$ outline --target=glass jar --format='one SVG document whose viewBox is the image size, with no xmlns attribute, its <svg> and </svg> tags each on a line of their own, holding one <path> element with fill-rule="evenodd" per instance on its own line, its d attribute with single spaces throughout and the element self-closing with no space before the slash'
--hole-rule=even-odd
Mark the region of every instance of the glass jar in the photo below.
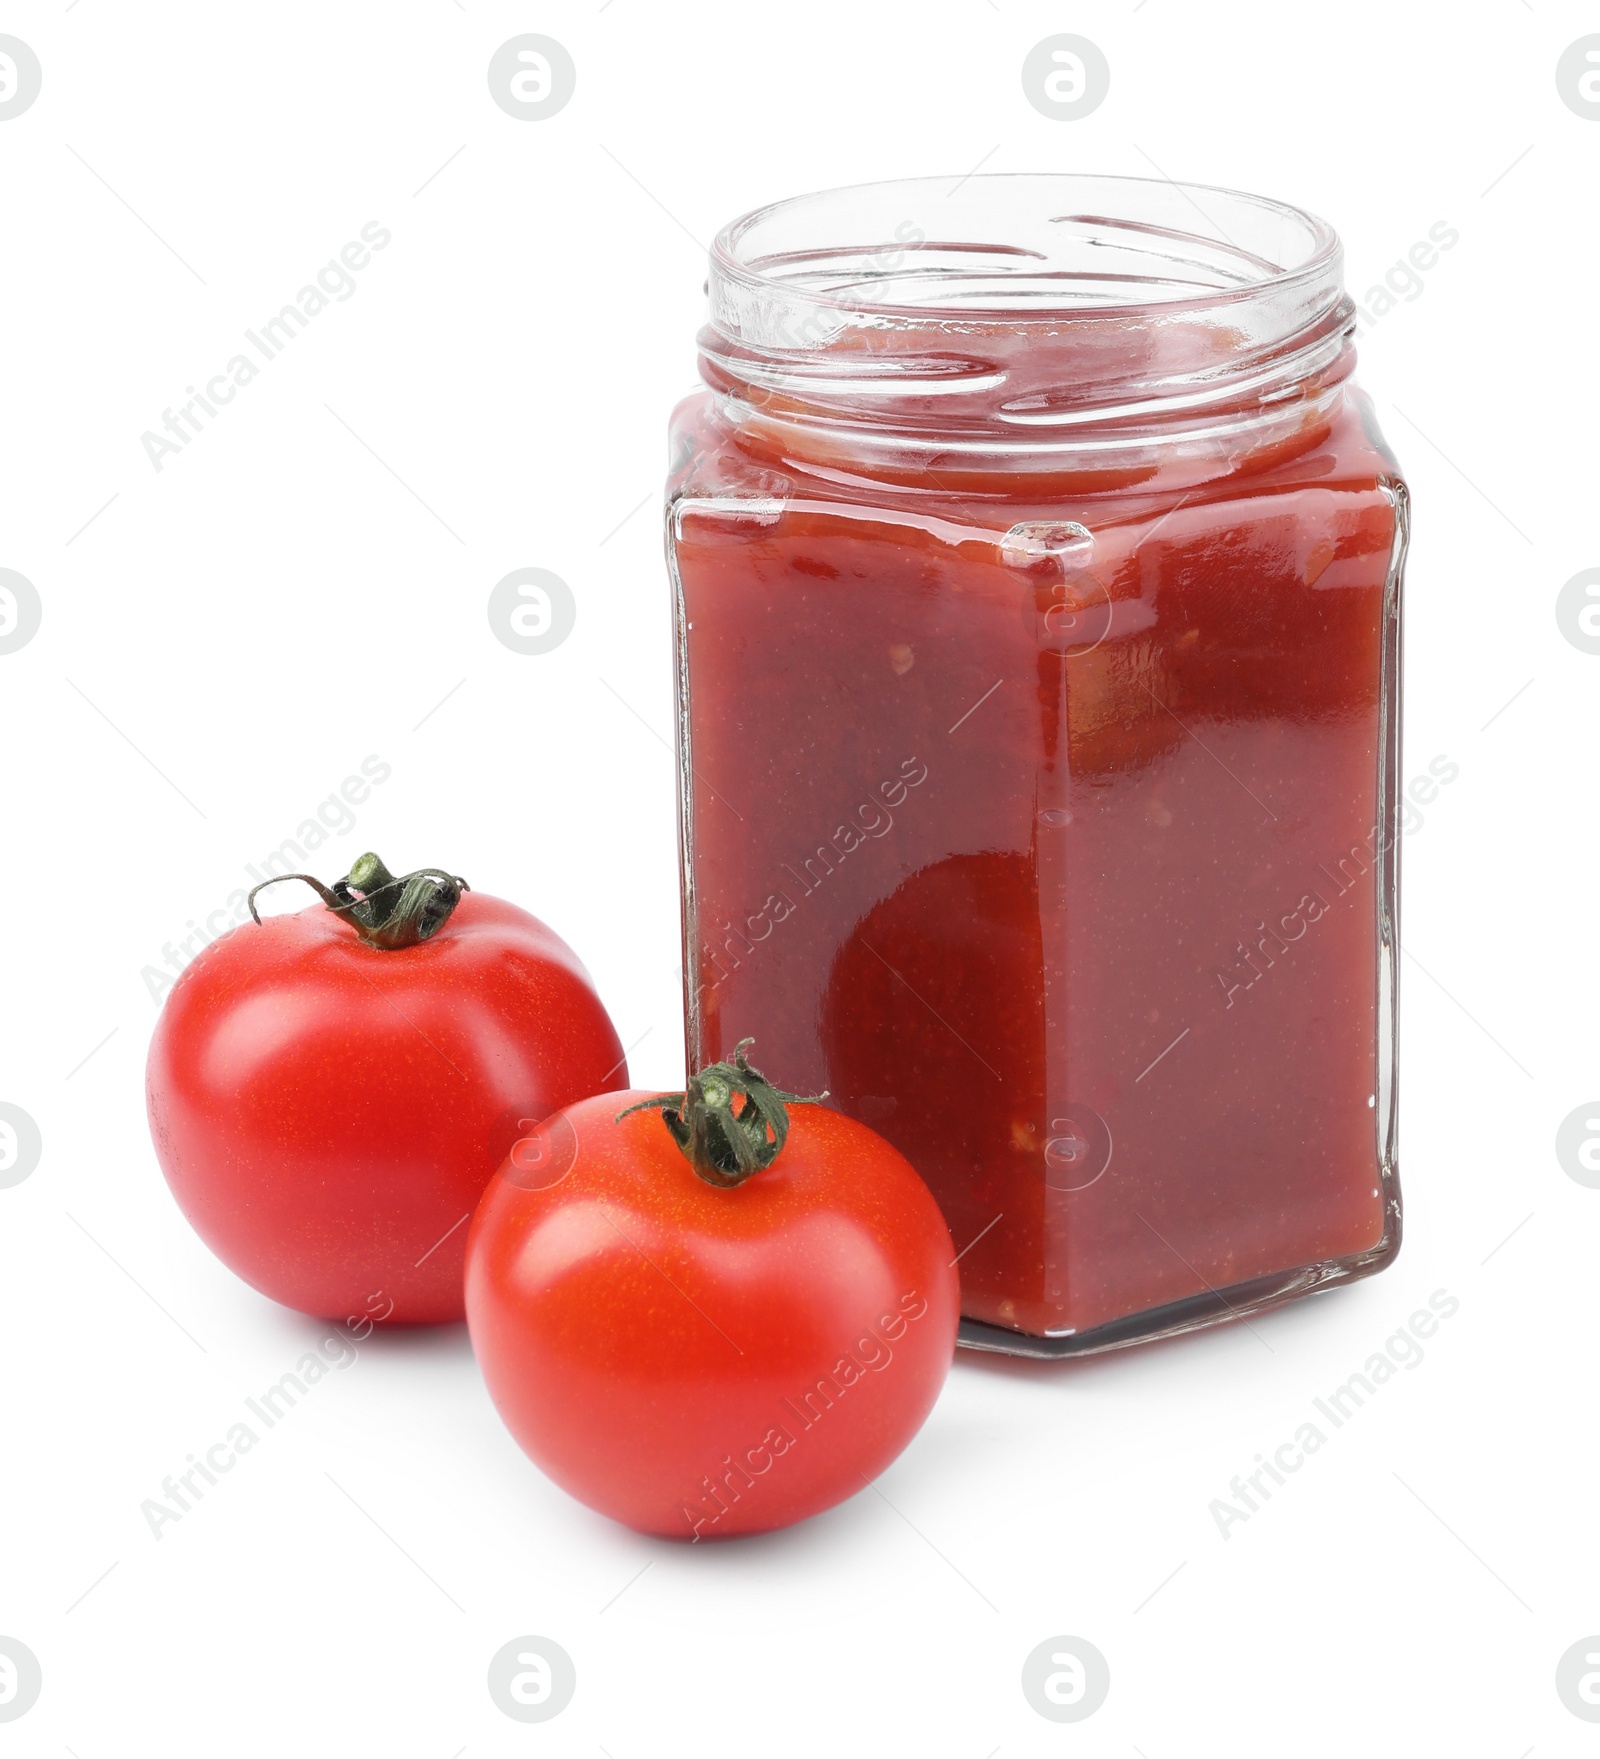
<svg viewBox="0 0 1600 1759">
<path fill-rule="evenodd" d="M 1098 1350 L 1223 1321 L 1384 1267 L 1400 1246 L 1394 1066 L 1400 593 L 1407 493 L 1353 372 L 1352 321 L 1335 233 L 1306 212 L 1248 195 L 1154 180 L 1045 175 L 892 182 L 788 200 L 736 220 L 714 243 L 699 391 L 674 412 L 667 542 L 674 589 L 688 1056 L 696 1068 L 754 1036 L 754 1061 L 790 1090 L 820 1092 L 894 1142 L 934 1190 L 958 1247 L 966 1344 L 1049 1357 Z"/>
</svg>

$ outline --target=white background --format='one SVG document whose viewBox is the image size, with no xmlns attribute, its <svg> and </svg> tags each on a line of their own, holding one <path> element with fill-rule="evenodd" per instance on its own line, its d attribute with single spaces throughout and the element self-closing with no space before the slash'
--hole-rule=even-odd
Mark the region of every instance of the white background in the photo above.
<svg viewBox="0 0 1600 1759">
<path fill-rule="evenodd" d="M 814 0 L 800 6 L 427 2 L 151 7 L 15 3 L 0 21 L 41 59 L 43 95 L 0 129 L 0 560 L 39 589 L 41 633 L 0 663 L 0 823 L 5 829 L 0 1095 L 39 1121 L 42 1164 L 0 1199 L 0 1628 L 40 1657 L 44 1695 L 0 1736 L 3 1754 L 709 1754 L 1130 1754 L 1591 1754 L 1600 1735 L 1556 1698 L 1557 1658 L 1600 1625 L 1594 1283 L 1600 1200 L 1556 1163 L 1557 1124 L 1594 1095 L 1596 659 L 1563 640 L 1553 610 L 1561 583 L 1593 564 L 1597 124 L 1562 106 L 1555 60 L 1598 16 L 1561 0 L 1328 5 Z M 881 1487 L 796 1531 L 718 1548 L 649 1543 L 572 1503 L 523 1459 L 489 1407 L 462 1328 L 373 1339 L 158 1542 L 139 1508 L 325 1332 L 235 1281 L 185 1227 L 145 1136 L 141 1070 L 156 1009 L 142 976 L 372 753 L 393 771 L 316 863 L 330 879 L 369 844 L 405 867 L 437 861 L 536 911 L 587 960 L 644 1085 L 682 1080 L 667 598 L 656 514 L 669 406 L 693 387 L 706 241 L 743 209 L 811 187 L 977 167 L 1176 175 L 1296 200 L 1339 227 L 1358 298 L 1442 220 L 1461 238 L 1363 340 L 1360 372 L 1413 484 L 1404 773 L 1443 753 L 1461 769 L 1404 843 L 1403 1255 L 1384 1276 L 1239 1327 L 1056 1368 L 961 1356 L 933 1418 Z M 393 243 L 203 434 L 156 473 L 139 440 L 373 219 Z M 1440 1288 L 1460 1311 L 1266 1506 L 1223 1538 L 1208 1508 Z M 571 1708 L 537 1729 L 507 1721 L 485 1690 L 488 1657 L 524 1632 L 558 1640 L 578 1669 Z M 1072 1729 L 1039 1719 L 1018 1686 L 1023 1657 L 1059 1632 L 1092 1640 L 1112 1671 L 1105 1708 Z M 521 566 L 553 568 L 578 597 L 576 633 L 543 658 L 509 653 L 484 614 L 492 584 Z M 1110 98 L 1084 121 L 1048 121 L 1024 101 L 1018 69 L 1041 36 L 1085 33 L 1110 61 Z M 519 123 L 489 101 L 488 58 L 521 31 L 554 35 L 577 62 L 577 96 L 551 120 Z"/>
</svg>

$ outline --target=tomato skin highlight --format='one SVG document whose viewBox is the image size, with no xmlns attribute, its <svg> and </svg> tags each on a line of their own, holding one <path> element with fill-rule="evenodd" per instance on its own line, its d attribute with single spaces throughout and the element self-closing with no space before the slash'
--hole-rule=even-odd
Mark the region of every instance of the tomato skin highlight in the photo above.
<svg viewBox="0 0 1600 1759">
<path fill-rule="evenodd" d="M 639 1093 L 597 1096 L 574 1105 L 540 1132 L 557 1148 L 531 1171 L 519 1152 L 484 1192 L 467 1245 L 468 1328 L 492 1398 L 519 1445 L 544 1472 L 580 1501 L 641 1532 L 687 1540 L 731 1537 L 790 1525 L 858 1493 L 904 1449 L 932 1408 L 952 1361 L 959 1316 L 958 1278 L 950 1236 L 933 1198 L 910 1164 L 864 1124 L 818 1106 L 791 1107 L 789 1140 L 775 1162 L 732 1190 L 701 1180 L 654 1111 L 613 1120 Z"/>
<path fill-rule="evenodd" d="M 157 1157 L 180 1208 L 212 1251 L 245 1281 L 282 1304 L 321 1318 L 420 1323 L 461 1320 L 466 1220 L 526 1119 L 539 1119 L 584 1095 L 627 1083 L 622 1046 L 582 964 L 560 938 L 529 914 L 498 898 L 468 891 L 433 938 L 397 951 L 367 946 L 353 926 L 320 905 L 240 926 L 205 949 L 178 978 L 157 1024 L 147 1060 L 147 1107 Z"/>
</svg>

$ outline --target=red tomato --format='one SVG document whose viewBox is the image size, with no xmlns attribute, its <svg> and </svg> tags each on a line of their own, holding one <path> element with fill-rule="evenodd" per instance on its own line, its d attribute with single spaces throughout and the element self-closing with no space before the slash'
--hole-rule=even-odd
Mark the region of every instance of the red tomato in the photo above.
<svg viewBox="0 0 1600 1759">
<path fill-rule="evenodd" d="M 581 962 L 555 934 L 522 909 L 429 872 L 385 887 L 388 874 L 374 857 L 362 857 L 350 878 L 370 886 L 367 903 L 340 881 L 341 914 L 322 905 L 240 926 L 208 947 L 183 973 L 168 997 L 150 1048 L 146 1077 L 150 1126 L 160 1164 L 181 1209 L 215 1254 L 254 1287 L 284 1304 L 319 1317 L 430 1322 L 460 1320 L 466 1221 L 524 1122 L 628 1079 L 621 1044 Z M 359 904 L 380 938 L 416 944 L 376 945 L 350 916 Z M 409 904 L 382 919 L 396 897 Z"/>
<path fill-rule="evenodd" d="M 805 1106 L 777 1134 L 776 1158 L 733 1185 L 713 1184 L 692 1165 L 657 1111 L 618 1112 L 645 1097 L 634 1093 L 580 1101 L 521 1141 L 482 1198 L 467 1247 L 467 1312 L 472 1339 L 492 1397 L 518 1443 L 549 1476 L 582 1502 L 642 1532 L 695 1540 L 778 1529 L 858 1493 L 902 1451 L 932 1408 L 952 1360 L 960 1309 L 953 1246 L 938 1207 L 909 1162 L 867 1127 L 841 1114 Z M 707 1085 L 719 1073 L 747 1092 L 753 1071 L 716 1064 L 697 1079 Z M 771 1152 L 765 1117 L 751 1120 Z"/>
</svg>

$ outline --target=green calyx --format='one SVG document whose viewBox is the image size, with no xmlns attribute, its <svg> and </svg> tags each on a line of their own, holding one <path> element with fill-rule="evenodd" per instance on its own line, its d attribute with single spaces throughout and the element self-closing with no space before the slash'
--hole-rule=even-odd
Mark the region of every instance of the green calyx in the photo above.
<svg viewBox="0 0 1600 1759">
<path fill-rule="evenodd" d="M 658 1109 L 676 1143 L 702 1179 L 719 1188 L 733 1188 L 774 1163 L 790 1131 L 787 1104 L 818 1104 L 829 1095 L 802 1096 L 778 1090 L 747 1062 L 744 1049 L 755 1041 L 747 1037 L 737 1045 L 732 1062 L 715 1062 L 690 1079 L 686 1092 L 660 1095 L 625 1109 L 616 1120 L 646 1109 Z"/>
<path fill-rule="evenodd" d="M 354 924 L 365 944 L 384 951 L 401 950 L 431 938 L 444 925 L 469 886 L 463 879 L 436 868 L 423 868 L 396 878 L 377 855 L 368 851 L 353 863 L 349 873 L 329 887 L 309 874 L 277 875 L 252 889 L 246 901 L 255 922 L 262 923 L 254 902 L 259 891 L 283 880 L 299 880 L 314 889 L 329 910 Z"/>
</svg>

